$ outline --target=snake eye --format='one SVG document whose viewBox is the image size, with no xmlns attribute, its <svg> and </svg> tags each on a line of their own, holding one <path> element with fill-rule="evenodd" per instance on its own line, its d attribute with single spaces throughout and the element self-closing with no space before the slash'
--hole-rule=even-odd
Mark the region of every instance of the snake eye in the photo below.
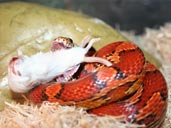
<svg viewBox="0 0 171 128">
<path fill-rule="evenodd" d="M 68 38 L 70 43 L 73 43 L 73 40 L 70 38 Z"/>
</svg>

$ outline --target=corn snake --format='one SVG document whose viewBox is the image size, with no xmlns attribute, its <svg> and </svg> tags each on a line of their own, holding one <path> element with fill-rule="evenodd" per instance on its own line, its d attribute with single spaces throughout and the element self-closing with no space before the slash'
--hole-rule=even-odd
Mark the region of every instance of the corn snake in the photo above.
<svg viewBox="0 0 171 128">
<path fill-rule="evenodd" d="M 142 51 L 134 44 L 130 42 L 114 42 L 105 46 L 96 52 L 95 52 L 93 56 L 106 59 L 112 63 L 112 65 L 108 67 L 103 64 L 99 63 L 84 63 L 79 72 L 76 76 L 76 80 L 67 82 L 52 82 L 43 84 L 36 87 L 32 89 L 29 93 L 29 99 L 33 102 L 40 102 L 44 101 L 57 102 L 63 105 L 74 105 L 78 107 L 82 107 L 87 108 L 89 113 L 91 113 L 102 116 L 105 115 L 112 115 L 114 116 L 125 115 L 128 122 L 139 124 L 145 124 L 147 128 L 159 127 L 162 122 L 163 122 L 166 110 L 167 102 L 167 88 L 166 83 L 164 78 L 160 72 L 156 67 L 146 60 Z M 52 51 L 54 51 L 60 47 L 57 43 L 52 47 Z"/>
</svg>

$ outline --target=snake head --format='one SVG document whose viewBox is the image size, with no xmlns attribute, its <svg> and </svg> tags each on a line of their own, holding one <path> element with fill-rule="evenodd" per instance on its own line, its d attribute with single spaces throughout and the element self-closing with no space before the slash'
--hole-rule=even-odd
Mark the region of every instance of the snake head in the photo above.
<svg viewBox="0 0 171 128">
<path fill-rule="evenodd" d="M 52 43 L 51 47 L 51 51 L 54 51 L 63 49 L 67 49 L 71 48 L 75 46 L 72 39 L 67 37 L 60 36 L 55 39 L 54 40 Z"/>
<path fill-rule="evenodd" d="M 61 36 L 57 37 L 57 38 L 53 40 L 51 47 L 51 51 L 55 52 L 56 50 L 67 49 L 73 48 L 75 45 L 73 42 L 74 41 L 70 38 L 62 36 Z M 77 71 L 80 65 L 79 63 L 78 65 L 76 65 L 72 67 L 62 74 L 58 76 L 55 77 L 56 81 L 61 82 L 65 82 L 70 80 L 75 72 Z"/>
</svg>

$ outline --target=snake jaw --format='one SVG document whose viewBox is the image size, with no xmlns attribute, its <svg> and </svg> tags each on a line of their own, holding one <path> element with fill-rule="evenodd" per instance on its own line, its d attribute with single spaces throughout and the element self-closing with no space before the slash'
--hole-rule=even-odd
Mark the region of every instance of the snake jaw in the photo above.
<svg viewBox="0 0 171 128">
<path fill-rule="evenodd" d="M 72 39 L 70 38 L 65 37 L 61 36 L 57 37 L 52 43 L 51 47 L 51 51 L 55 52 L 57 50 L 65 49 L 69 49 L 75 46 L 75 44 L 74 44 Z M 80 65 L 80 64 L 77 65 L 72 67 L 62 74 L 58 76 L 56 76 L 55 80 L 58 82 L 65 82 L 70 80 L 75 72 L 77 71 Z"/>
<path fill-rule="evenodd" d="M 80 66 L 80 64 L 79 64 L 75 66 L 74 66 L 70 69 L 69 69 L 64 73 L 63 74 L 56 77 L 55 80 L 58 82 L 66 82 L 72 79 L 74 74 L 74 72 L 75 74 Z"/>
</svg>

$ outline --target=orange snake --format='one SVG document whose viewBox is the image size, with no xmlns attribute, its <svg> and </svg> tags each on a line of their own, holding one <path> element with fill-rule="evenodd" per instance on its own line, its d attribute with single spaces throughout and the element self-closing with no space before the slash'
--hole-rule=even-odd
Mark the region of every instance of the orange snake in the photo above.
<svg viewBox="0 0 171 128">
<path fill-rule="evenodd" d="M 141 124 L 145 124 L 147 128 L 155 128 L 160 126 L 164 119 L 166 111 L 168 94 L 167 93 L 167 88 L 165 80 L 163 76 L 159 70 L 153 65 L 145 59 L 143 52 L 134 44 L 129 42 L 115 42 L 107 45 L 95 52 L 93 56 L 94 56 L 106 59 L 112 63 L 112 66 L 108 67 L 100 63 L 83 63 L 78 71 L 74 77 L 76 80 L 65 82 L 52 82 L 45 84 L 40 85 L 36 87 L 29 92 L 29 99 L 33 102 L 40 102 L 44 101 L 57 102 L 63 105 L 74 105 L 78 107 L 82 107 L 87 108 L 89 113 L 91 113 L 102 116 L 105 115 L 110 115 L 114 116 L 125 115 L 127 120 L 132 123 Z M 51 49 L 55 51 L 60 45 L 56 44 Z"/>
</svg>

